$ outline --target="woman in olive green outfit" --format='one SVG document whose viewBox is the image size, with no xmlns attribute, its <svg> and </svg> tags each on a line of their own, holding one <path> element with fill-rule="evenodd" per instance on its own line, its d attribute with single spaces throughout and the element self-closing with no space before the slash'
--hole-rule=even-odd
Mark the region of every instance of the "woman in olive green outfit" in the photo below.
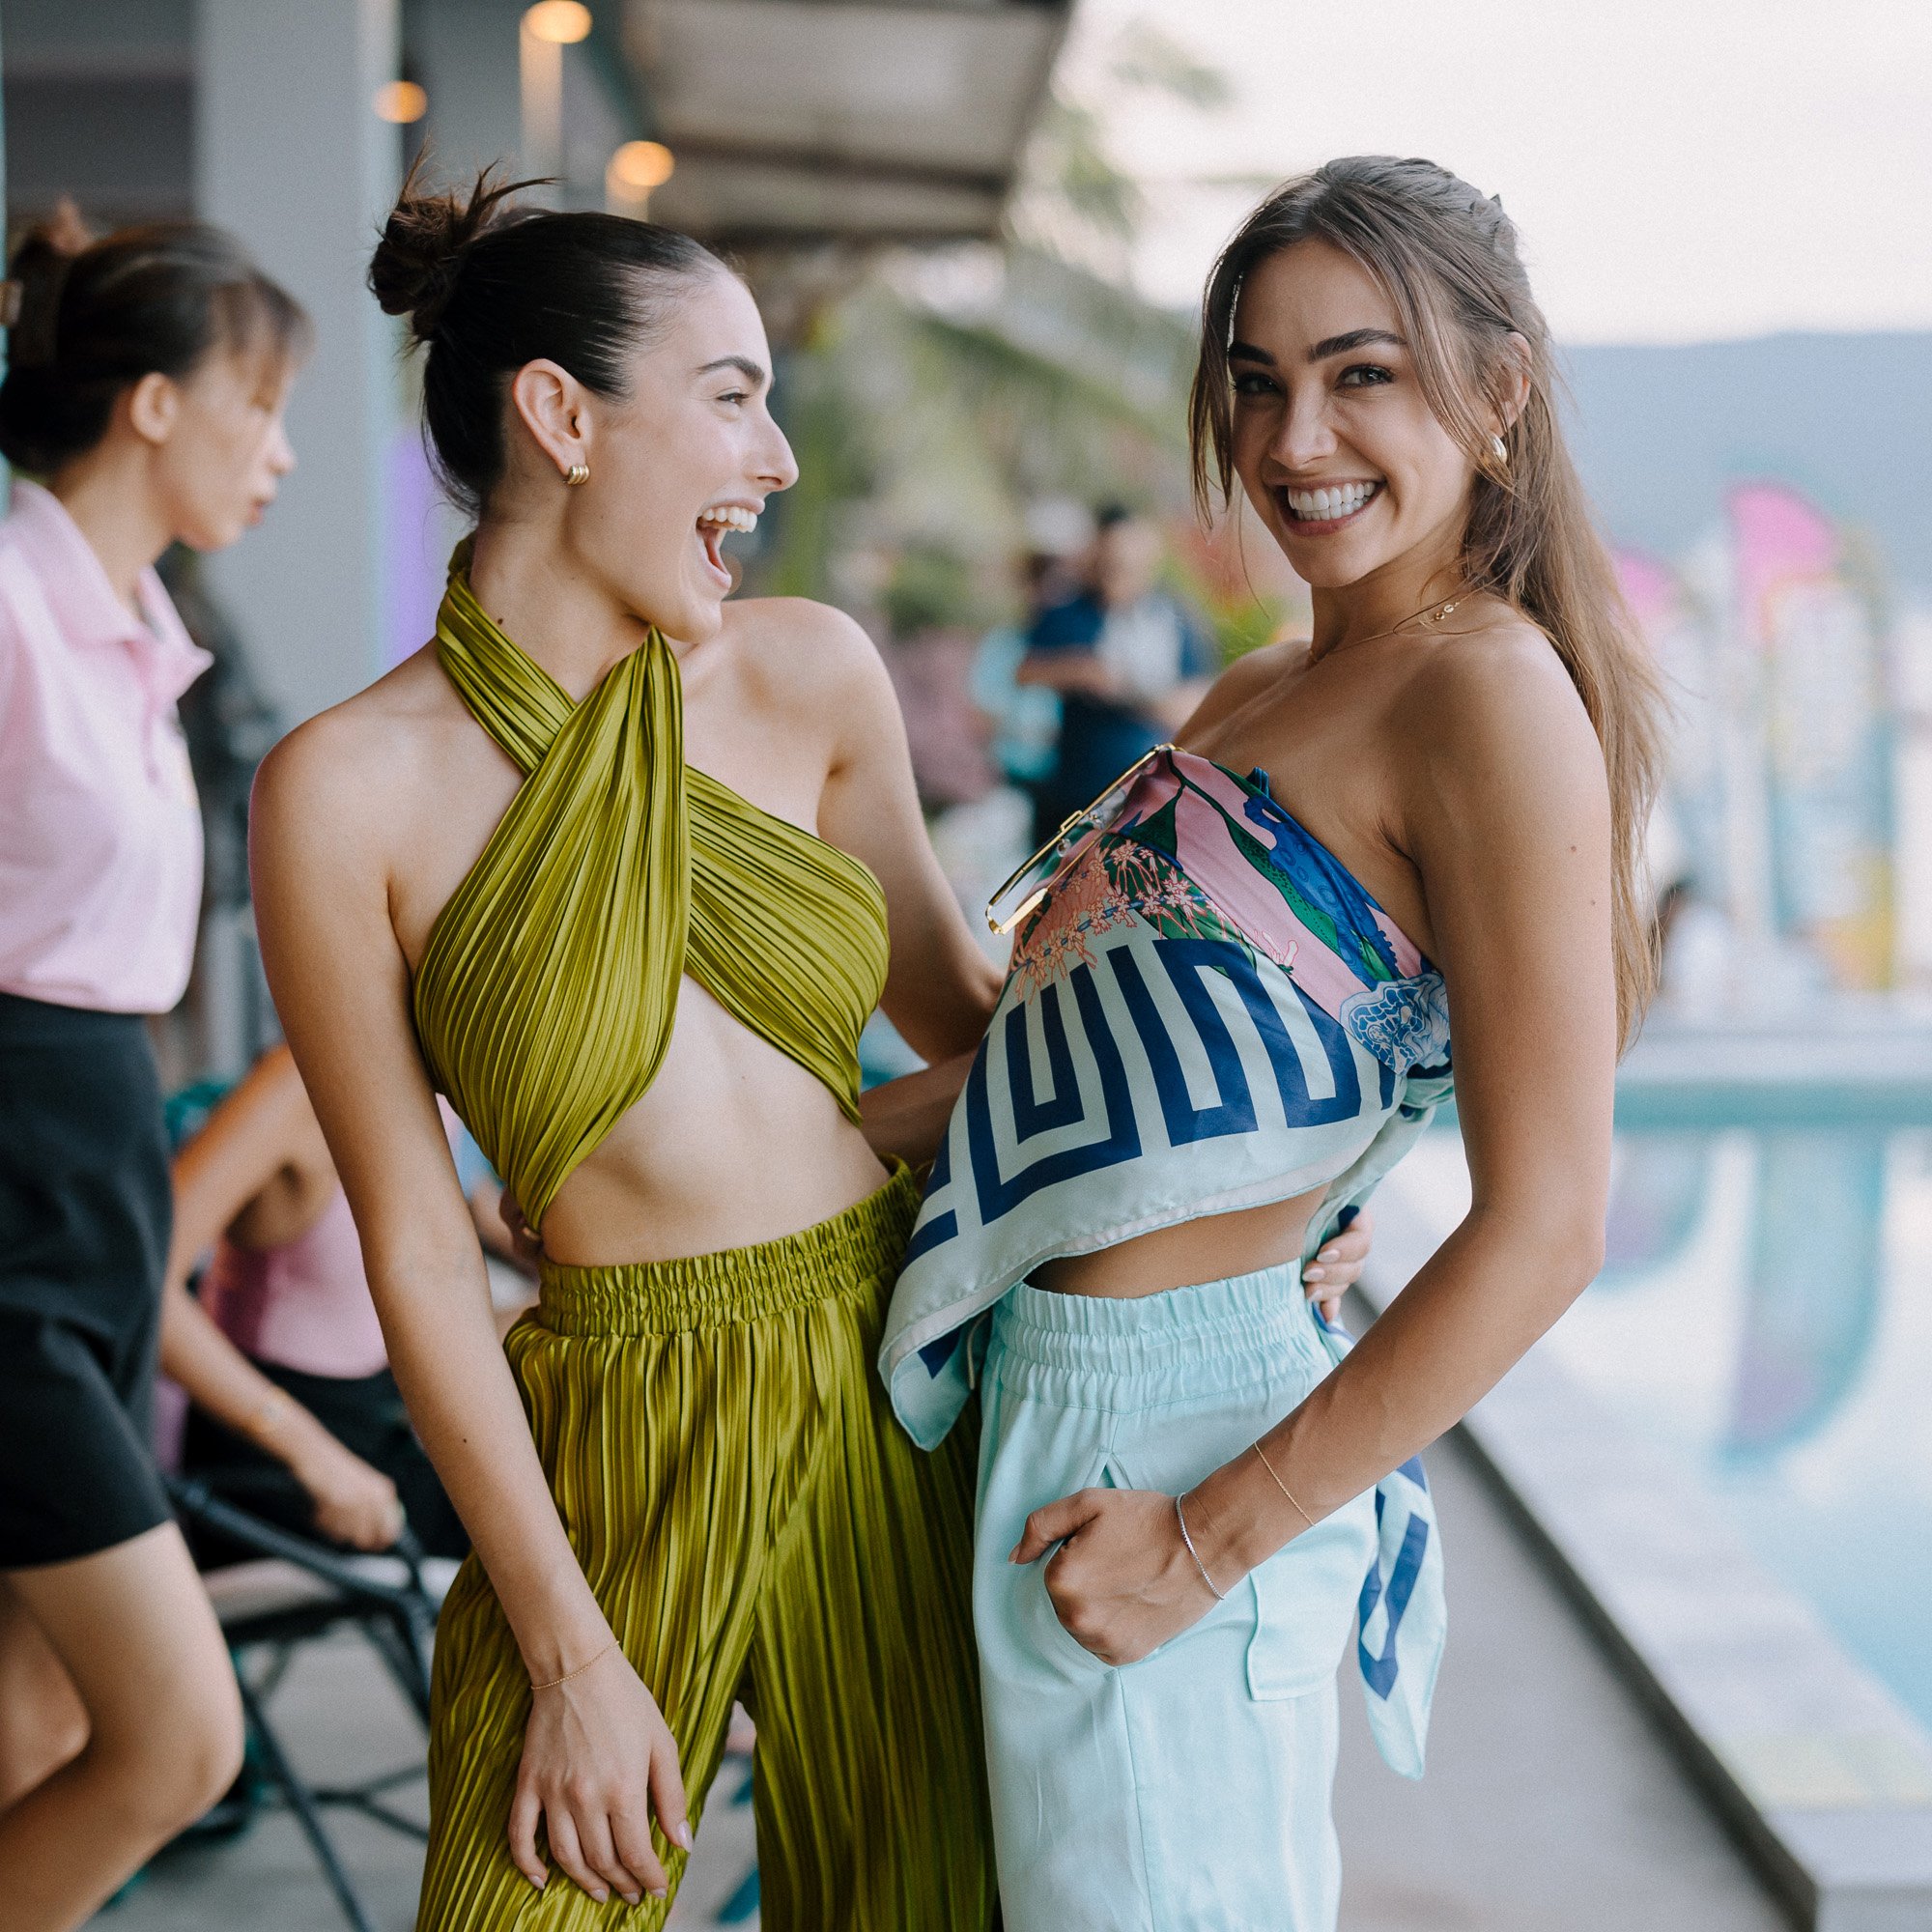
<svg viewBox="0 0 1932 1932">
<path fill-rule="evenodd" d="M 747 1247 L 650 1264 L 545 1267 L 540 1316 L 514 1328 L 506 1345 L 543 1465 L 584 1575 L 626 1654 L 670 1716 L 688 1778 L 701 1793 L 717 1769 L 734 1694 L 747 1680 L 761 1730 L 757 1788 L 763 1910 L 777 1925 L 970 1923 L 980 1817 L 962 1777 L 980 1747 L 963 1619 L 972 1449 L 928 1460 L 896 1430 L 871 1361 L 919 1194 L 903 1166 L 883 1190 L 815 1228 Z M 482 613 L 459 571 L 438 617 L 437 657 L 467 706 L 527 778 L 481 858 L 436 923 L 414 981 L 415 1025 L 431 1068 L 537 1224 L 568 1173 L 651 1084 L 669 1039 L 680 973 L 822 1081 L 858 1122 L 858 1035 L 885 987 L 888 908 L 867 867 L 683 763 L 677 660 L 654 632 L 578 705 Z M 483 1569 L 472 1559 L 452 1591 L 440 1631 L 432 1790 L 435 1818 L 424 1922 L 502 1924 L 498 1899 L 530 1900 L 503 1849 L 527 1692 L 520 1659 Z M 954 1802 L 959 1869 L 918 1870 L 903 1849 L 945 1841 L 924 1809 L 935 1797 Z M 841 1748 L 807 1755 L 836 1713 Z M 963 1917 L 952 1918 L 942 1889 L 965 1878 Z M 938 1667 L 942 1694 L 927 1698 L 908 1680 Z M 518 1037 L 514 1059 L 498 1050 L 506 1020 Z"/>
<path fill-rule="evenodd" d="M 284 741 L 264 768 L 255 806 L 258 921 L 278 1007 L 356 1216 L 396 1377 L 475 1545 L 439 1631 L 424 1929 L 660 1924 L 738 1695 L 753 1710 L 763 1922 L 803 1932 L 986 1927 L 994 1898 L 969 1610 L 972 1446 L 924 1457 L 897 1431 L 871 1364 L 917 1194 L 895 1150 L 931 1144 L 997 992 L 924 843 L 895 705 L 871 647 L 837 614 L 796 601 L 732 604 L 717 542 L 796 474 L 764 405 L 764 334 L 746 290 L 695 242 L 591 213 L 505 218 L 486 191 L 463 207 L 404 193 L 371 270 L 378 296 L 429 344 L 425 412 L 445 477 L 479 516 L 472 553 L 459 552 L 432 648 Z M 540 1307 L 497 1349 L 481 1266 L 434 1109 L 442 1089 L 499 1169 L 545 1251 Z M 934 1069 L 858 1104 L 857 1034 L 880 1001 Z"/>
</svg>

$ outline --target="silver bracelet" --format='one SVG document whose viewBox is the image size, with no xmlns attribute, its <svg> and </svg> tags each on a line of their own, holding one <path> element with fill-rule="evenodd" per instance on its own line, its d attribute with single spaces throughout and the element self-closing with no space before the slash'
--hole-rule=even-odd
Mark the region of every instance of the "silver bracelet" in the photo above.
<svg viewBox="0 0 1932 1932">
<path fill-rule="evenodd" d="M 1220 1602 L 1226 1602 L 1226 1594 L 1216 1586 L 1202 1561 L 1194 1545 L 1185 1520 L 1180 1497 L 1178 1493 L 1174 1498 L 1175 1514 L 1184 1545 L 1204 1582 L 1215 1599 Z"/>
</svg>

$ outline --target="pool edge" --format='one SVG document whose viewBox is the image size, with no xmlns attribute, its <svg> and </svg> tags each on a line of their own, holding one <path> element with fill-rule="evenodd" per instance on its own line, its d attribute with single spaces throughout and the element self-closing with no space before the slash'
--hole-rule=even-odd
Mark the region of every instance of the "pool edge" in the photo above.
<svg viewBox="0 0 1932 1932">
<path fill-rule="evenodd" d="M 1460 1427 L 1485 1479 L 1774 1895 L 1803 1932 L 1925 1932 L 1932 1924 L 1932 1738 L 1824 1627 L 1812 1609 L 1761 1567 L 1719 1516 L 1712 1499 L 1598 1403 L 1555 1363 L 1533 1350 Z M 1436 1244 L 1393 1177 L 1378 1196 L 1376 1252 L 1362 1295 L 1378 1313 Z"/>
</svg>

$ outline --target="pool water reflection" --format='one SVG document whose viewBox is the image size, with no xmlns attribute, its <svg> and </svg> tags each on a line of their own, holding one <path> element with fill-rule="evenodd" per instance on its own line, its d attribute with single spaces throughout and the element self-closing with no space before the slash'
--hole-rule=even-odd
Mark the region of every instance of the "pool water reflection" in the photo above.
<svg viewBox="0 0 1932 1932">
<path fill-rule="evenodd" d="M 1619 1131 L 1604 1272 L 1542 1345 L 1605 1406 L 1694 1470 L 1764 1566 L 1816 1608 L 1842 1643 L 1924 1722 L 1932 1726 L 1932 1128 L 1848 1124 Z M 1457 1137 L 1431 1133 L 1414 1156 L 1439 1208 L 1463 1175 Z"/>
</svg>

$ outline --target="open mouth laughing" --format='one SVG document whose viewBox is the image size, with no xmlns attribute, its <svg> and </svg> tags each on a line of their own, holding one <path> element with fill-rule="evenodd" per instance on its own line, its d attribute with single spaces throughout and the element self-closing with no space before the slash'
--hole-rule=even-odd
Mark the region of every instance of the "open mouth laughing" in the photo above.
<svg viewBox="0 0 1932 1932">
<path fill-rule="evenodd" d="M 723 587 L 728 590 L 732 582 L 731 573 L 723 556 L 721 546 L 725 535 L 732 532 L 748 533 L 755 529 L 761 506 L 739 502 L 724 502 L 711 505 L 698 514 L 696 527 L 704 552 L 706 565 Z"/>
</svg>

